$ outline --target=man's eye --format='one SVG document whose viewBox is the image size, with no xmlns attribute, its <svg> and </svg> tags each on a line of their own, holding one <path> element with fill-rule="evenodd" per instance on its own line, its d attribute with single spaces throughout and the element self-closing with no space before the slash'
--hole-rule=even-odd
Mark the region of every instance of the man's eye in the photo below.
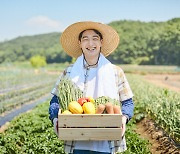
<svg viewBox="0 0 180 154">
<path fill-rule="evenodd" d="M 96 41 L 100 39 L 96 37 L 92 39 Z"/>
<path fill-rule="evenodd" d="M 87 41 L 89 39 L 87 38 L 83 38 L 82 41 Z"/>
</svg>

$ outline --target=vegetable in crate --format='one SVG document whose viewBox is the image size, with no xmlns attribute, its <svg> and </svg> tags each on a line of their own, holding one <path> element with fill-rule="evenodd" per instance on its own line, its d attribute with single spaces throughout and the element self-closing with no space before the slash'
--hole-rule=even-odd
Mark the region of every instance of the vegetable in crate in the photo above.
<svg viewBox="0 0 180 154">
<path fill-rule="evenodd" d="M 111 97 L 104 96 L 102 96 L 95 99 L 95 107 L 98 108 L 96 107 L 100 104 L 104 104 L 104 105 L 109 102 L 110 102 L 114 105 L 119 105 L 120 107 L 120 104 L 118 100 L 110 98 Z"/>
<path fill-rule="evenodd" d="M 74 114 L 82 114 L 83 113 L 83 109 L 81 105 L 76 101 L 71 101 L 68 106 L 68 109 Z"/>
<path fill-rule="evenodd" d="M 99 104 L 96 110 L 96 114 L 102 114 L 103 113 L 105 109 L 105 105 L 101 104 Z"/>
<path fill-rule="evenodd" d="M 83 97 L 83 93 L 71 80 L 66 77 L 62 78 L 60 83 L 58 87 L 58 95 L 59 101 L 62 111 L 68 110 L 68 106 L 71 101 L 78 100 L 78 99 Z"/>
<path fill-rule="evenodd" d="M 114 114 L 122 114 L 120 106 L 116 105 L 114 105 L 113 108 Z"/>
<path fill-rule="evenodd" d="M 103 97 L 99 97 L 96 99 L 95 100 L 96 113 L 99 114 L 103 113 L 103 112 L 111 114 L 116 113 L 114 114 L 120 113 L 121 115 L 121 107 L 119 101 L 111 98 L 110 97 L 102 96 Z M 105 109 L 103 111 L 103 104 L 104 106 Z M 118 110 L 120 111 L 117 111 Z"/>
<path fill-rule="evenodd" d="M 93 103 L 91 102 L 87 102 L 83 104 L 83 110 L 85 114 L 95 114 L 95 107 Z"/>
<path fill-rule="evenodd" d="M 95 103 L 95 99 L 94 101 L 93 97 L 89 96 L 87 97 L 86 98 L 87 102 L 90 102 Z"/>
<path fill-rule="evenodd" d="M 80 98 L 79 97 L 78 102 L 81 106 L 86 102 L 87 102 L 86 98 L 82 97 L 84 98 Z"/>
<path fill-rule="evenodd" d="M 113 104 L 109 102 L 105 104 L 105 107 L 108 114 L 114 114 L 113 105 Z"/>
<path fill-rule="evenodd" d="M 121 111 L 121 110 L 120 106 L 116 105 L 114 105 L 111 103 L 107 103 L 104 105 L 105 104 L 100 104 L 98 105 L 96 110 L 96 114 L 108 113 L 109 114 L 122 114 Z M 104 112 L 105 111 L 107 112 Z"/>
</svg>

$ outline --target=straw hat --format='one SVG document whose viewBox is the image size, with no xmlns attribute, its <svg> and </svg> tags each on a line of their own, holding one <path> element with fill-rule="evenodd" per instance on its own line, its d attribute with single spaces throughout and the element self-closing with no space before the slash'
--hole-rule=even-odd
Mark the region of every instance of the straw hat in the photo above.
<svg viewBox="0 0 180 154">
<path fill-rule="evenodd" d="M 71 25 L 65 29 L 61 36 L 60 41 L 61 44 L 65 52 L 72 57 L 76 57 L 75 58 L 79 57 L 82 53 L 81 49 L 80 49 L 78 37 L 81 32 L 87 29 L 95 29 L 99 31 L 102 35 L 103 36 L 103 40 L 102 44 L 101 53 L 105 56 L 107 56 L 113 52 L 117 47 L 119 43 L 119 36 L 117 32 L 111 27 L 107 25 L 100 23 L 88 21 L 84 21 L 86 22 L 78 22 Z"/>
</svg>

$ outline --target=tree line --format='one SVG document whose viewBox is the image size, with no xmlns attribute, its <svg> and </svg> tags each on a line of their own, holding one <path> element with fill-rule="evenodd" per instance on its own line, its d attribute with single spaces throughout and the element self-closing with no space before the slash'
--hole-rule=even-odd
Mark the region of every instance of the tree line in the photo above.
<svg viewBox="0 0 180 154">
<path fill-rule="evenodd" d="M 107 58 L 114 63 L 125 64 L 137 64 L 160 65 L 180 65 L 180 18 L 175 18 L 164 22 L 146 22 L 126 20 L 116 21 L 109 23 L 109 25 L 116 29 L 120 37 L 120 43 L 118 47 L 115 52 Z M 47 63 L 56 63 L 71 62 L 72 58 L 67 55 L 63 50 L 59 42 L 59 40 L 61 33 L 53 32 L 55 33 L 43 34 L 39 35 L 18 37 L 18 38 L 3 42 L 0 43 L 0 63 L 7 62 L 22 61 L 26 61 L 36 55 L 45 56 Z"/>
</svg>

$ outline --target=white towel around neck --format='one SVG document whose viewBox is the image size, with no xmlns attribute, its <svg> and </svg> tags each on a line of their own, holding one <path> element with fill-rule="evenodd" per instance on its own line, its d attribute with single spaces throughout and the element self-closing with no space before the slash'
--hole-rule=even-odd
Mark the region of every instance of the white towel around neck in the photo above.
<svg viewBox="0 0 180 154">
<path fill-rule="evenodd" d="M 87 87 L 86 96 L 91 96 L 94 98 L 100 97 L 103 96 L 107 96 L 113 99 L 115 99 L 119 100 L 118 91 L 118 89 L 116 83 L 115 75 L 115 71 L 111 62 L 105 58 L 101 53 L 100 55 L 97 68 L 96 69 L 95 67 L 96 71 L 92 78 L 90 79 L 87 78 L 88 85 Z M 84 58 L 82 54 L 76 61 L 73 66 L 71 70 L 70 76 L 69 76 L 76 85 L 83 91 L 84 89 L 85 73 L 85 69 L 83 63 Z M 91 73 L 91 70 L 88 72 Z M 90 76 L 91 74 L 90 73 L 89 75 Z M 90 68 L 93 69 L 95 68 Z"/>
</svg>

